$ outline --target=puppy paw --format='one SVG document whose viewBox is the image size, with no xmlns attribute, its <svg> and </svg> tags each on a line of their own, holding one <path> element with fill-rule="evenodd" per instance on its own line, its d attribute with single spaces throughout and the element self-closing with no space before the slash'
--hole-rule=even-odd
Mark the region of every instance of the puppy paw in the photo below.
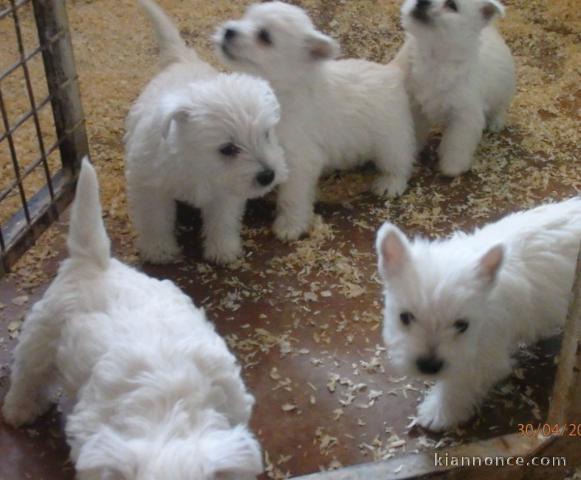
<svg viewBox="0 0 581 480">
<path fill-rule="evenodd" d="M 503 115 L 498 115 L 492 118 L 491 118 L 488 124 L 488 129 L 490 132 L 497 133 L 501 131 L 505 128 L 505 119 Z"/>
<path fill-rule="evenodd" d="M 440 171 L 444 176 L 451 177 L 455 177 L 460 175 L 470 170 L 471 166 L 471 162 L 462 161 L 464 162 L 452 161 L 448 160 L 444 157 L 440 162 L 439 167 Z"/>
<path fill-rule="evenodd" d="M 373 182 L 372 187 L 372 192 L 378 196 L 382 196 L 386 195 L 391 198 L 397 197 L 404 193 L 407 188 L 408 183 L 406 177 L 398 177 L 391 175 L 382 175 Z"/>
<path fill-rule="evenodd" d="M 243 254 L 243 248 L 240 239 L 236 238 L 229 241 L 219 241 L 221 242 L 206 241 L 204 248 L 204 259 L 210 262 L 220 264 L 226 264 L 235 260 Z"/>
<path fill-rule="evenodd" d="M 425 429 L 435 432 L 439 432 L 449 430 L 457 426 L 470 418 L 472 414 L 471 410 L 458 408 L 458 405 L 452 405 L 442 401 L 439 395 L 431 392 L 418 407 L 417 422 Z"/>
<path fill-rule="evenodd" d="M 6 423 L 16 428 L 26 424 L 32 423 L 34 420 L 46 412 L 51 405 L 50 401 L 34 401 L 37 399 L 29 398 L 23 399 L 14 397 L 9 392 L 6 397 L 2 410 L 2 415 Z"/>
<path fill-rule="evenodd" d="M 273 225 L 273 230 L 278 239 L 285 241 L 293 241 L 298 239 L 309 230 L 310 222 L 295 222 L 285 215 L 279 214 L 276 219 Z"/>
<path fill-rule="evenodd" d="M 180 258 L 181 250 L 177 244 L 173 243 L 174 244 L 159 244 L 155 246 L 140 247 L 140 255 L 143 260 L 155 264 L 166 264 L 175 262 Z"/>
</svg>

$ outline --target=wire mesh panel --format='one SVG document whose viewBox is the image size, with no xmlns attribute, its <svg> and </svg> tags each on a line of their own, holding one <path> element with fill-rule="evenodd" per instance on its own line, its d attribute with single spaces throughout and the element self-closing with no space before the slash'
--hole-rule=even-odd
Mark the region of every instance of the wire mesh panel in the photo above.
<svg viewBox="0 0 581 480">
<path fill-rule="evenodd" d="M 5 272 L 69 203 L 73 194 L 76 175 L 82 157 L 88 153 L 88 147 L 81 103 L 64 0 L 0 0 L 0 259 L 0 275 Z"/>
</svg>

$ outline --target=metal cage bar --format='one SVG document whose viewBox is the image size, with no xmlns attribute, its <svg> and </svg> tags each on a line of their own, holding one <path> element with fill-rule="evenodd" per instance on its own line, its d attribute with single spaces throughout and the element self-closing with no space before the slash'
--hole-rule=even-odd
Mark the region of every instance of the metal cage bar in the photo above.
<svg viewBox="0 0 581 480">
<path fill-rule="evenodd" d="M 31 1 L 32 0 L 18 0 L 14 2 L 13 3 L 12 1 L 10 6 L 2 10 L 0 10 L 0 20 L 1 20 L 12 13 L 17 9 L 25 5 Z"/>
<path fill-rule="evenodd" d="M 71 175 L 75 175 L 80 167 L 80 162 L 83 157 L 88 154 L 88 143 L 85 128 L 77 128 L 79 123 L 84 123 L 84 118 L 78 81 L 70 36 L 68 29 L 68 20 L 64 0 L 33 0 L 34 11 L 41 45 L 47 45 L 42 51 L 45 70 L 52 101 L 52 105 L 58 138 L 63 138 L 60 148 L 62 161 L 65 172 Z M 61 31 L 66 34 L 61 37 Z"/>
<path fill-rule="evenodd" d="M 85 124 L 66 11 L 65 0 L 9 0 L 8 5 L 0 10 L 0 22 L 13 22 L 18 60 L 0 72 L 0 143 L 6 142 L 8 150 L 14 178 L 0 191 L 0 207 L 13 194 L 18 194 L 21 208 L 0 225 L 0 276 L 7 271 L 69 204 L 74 194 L 74 187 L 81 159 L 89 153 Z M 23 73 L 25 93 L 30 109 L 11 121 L 1 87 L 1 82 L 19 71 Z M 24 165 L 18 155 L 16 132 L 26 124 L 31 118 L 38 152 L 33 160 Z M 29 62 L 40 53 L 42 57 L 48 95 L 37 102 Z M 22 27 L 23 7 L 31 4 L 39 42 L 32 49 L 26 50 Z M 54 126 L 57 140 L 49 146 L 43 136 L 39 112 L 51 102 Z M 23 182 L 34 172 L 42 172 L 43 184 L 35 194 L 26 189 Z M 60 153 L 61 167 L 58 172 L 52 172 L 48 160 L 57 149 Z"/>
<path fill-rule="evenodd" d="M 25 79 L 27 93 L 30 104 L 39 148 L 41 155 L 42 163 L 44 168 L 45 176 L 51 199 L 54 198 L 54 191 L 52 185 L 52 181 L 45 152 L 44 141 L 43 141 L 41 128 L 35 101 L 35 97 L 26 60 L 25 61 L 26 56 L 24 47 L 24 43 L 20 26 L 18 14 L 15 5 L 15 0 L 10 0 L 14 9 L 13 16 L 19 52 Z"/>
<path fill-rule="evenodd" d="M 22 204 L 28 224 L 30 221 L 30 216 L 25 193 L 20 173 L 20 167 L 18 163 L 15 144 L 11 131 L 7 111 L 5 107 L 4 99 L 2 94 L 2 90 L 0 88 L 0 112 L 7 136 L 7 140 L 11 156 L 12 163 L 17 184 Z"/>
</svg>

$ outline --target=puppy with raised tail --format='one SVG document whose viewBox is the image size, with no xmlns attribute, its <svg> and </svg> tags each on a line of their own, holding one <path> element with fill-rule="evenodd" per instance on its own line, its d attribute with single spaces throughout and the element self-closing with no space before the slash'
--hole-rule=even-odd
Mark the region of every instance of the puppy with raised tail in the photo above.
<svg viewBox="0 0 581 480">
<path fill-rule="evenodd" d="M 383 335 L 392 363 L 404 373 L 437 382 L 419 406 L 417 420 L 423 427 L 436 431 L 453 428 L 471 417 L 492 386 L 511 372 L 511 355 L 522 342 L 531 343 L 555 331 L 564 321 L 573 281 L 574 271 L 581 238 L 581 196 L 573 199 L 510 215 L 471 234 L 457 233 L 447 240 L 428 241 L 420 238 L 411 241 L 394 225 L 385 223 L 377 234 L 377 250 L 380 275 L 384 282 L 385 301 Z"/>
<path fill-rule="evenodd" d="M 308 231 L 312 217 L 318 179 L 324 171 L 349 168 L 373 158 L 381 174 L 372 187 L 375 193 L 394 197 L 404 193 L 412 170 L 415 151 L 413 124 L 401 70 L 396 67 L 359 60 L 335 60 L 339 53 L 339 46 L 335 40 L 317 30 L 303 9 L 295 6 L 276 1 L 249 6 L 241 20 L 226 22 L 215 34 L 216 49 L 227 65 L 237 70 L 259 75 L 271 83 L 281 104 L 281 121 L 277 128 L 289 167 L 289 180 L 279 188 L 278 213 L 274 226 L 275 233 L 280 239 L 293 240 Z"/>
<path fill-rule="evenodd" d="M 243 254 L 240 234 L 241 222 L 247 199 L 262 196 L 285 179 L 287 171 L 283 153 L 273 129 L 279 120 L 279 104 L 272 90 L 264 80 L 240 74 L 220 74 L 186 46 L 174 24 L 152 0 L 140 0 L 140 4 L 151 20 L 158 40 L 163 70 L 149 83 L 129 112 L 126 123 L 126 172 L 130 212 L 137 232 L 137 244 L 144 259 L 158 264 L 175 260 L 180 251 L 175 237 L 176 199 L 201 209 L 203 222 L 204 258 L 224 264 Z"/>
<path fill-rule="evenodd" d="M 471 169 L 474 154 L 486 125 L 493 131 L 500 131 L 504 127 L 506 111 L 515 93 L 515 71 L 513 59 L 509 49 L 493 23 L 496 17 L 504 15 L 504 7 L 496 0 L 406 0 L 401 9 L 402 23 L 407 35 L 404 45 L 394 61 L 406 71 L 408 91 L 413 112 L 418 148 L 423 147 L 432 126 L 437 125 L 443 127 L 443 135 L 439 149 L 440 169 L 443 174 L 454 177 Z"/>
<path fill-rule="evenodd" d="M 110 257 L 110 242 L 103 225 L 96 173 L 86 159 L 82 167 L 72 210 L 68 240 L 69 258 L 62 263 L 56 278 L 41 300 L 35 304 L 25 320 L 12 367 L 11 384 L 2 408 L 3 420 L 15 427 L 30 423 L 51 406 L 50 389 L 60 383 L 77 403 L 66 421 L 66 432 L 78 480 L 97 480 L 110 479 L 235 480 L 255 478 L 262 470 L 260 447 L 247 427 L 254 399 L 245 389 L 236 360 L 200 309 L 170 281 L 153 279 Z"/>
</svg>

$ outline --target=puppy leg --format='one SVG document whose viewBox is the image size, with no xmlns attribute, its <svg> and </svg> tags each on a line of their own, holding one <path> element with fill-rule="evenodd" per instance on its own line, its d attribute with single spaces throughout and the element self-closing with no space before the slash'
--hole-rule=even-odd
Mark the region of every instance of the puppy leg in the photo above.
<svg viewBox="0 0 581 480">
<path fill-rule="evenodd" d="M 137 245 L 144 260 L 154 263 L 167 263 L 173 261 L 179 256 L 180 250 L 176 240 L 175 233 L 176 205 L 173 197 L 157 190 L 149 189 L 141 189 L 137 191 L 129 191 L 129 200 L 132 217 L 137 234 Z"/>
<path fill-rule="evenodd" d="M 443 134 L 442 140 L 439 147 L 440 167 L 441 172 L 446 176 L 455 177 L 467 171 L 471 168 L 474 153 L 481 138 L 485 123 L 485 119 L 482 112 L 461 112 L 459 115 L 452 117 Z"/>
<path fill-rule="evenodd" d="M 386 194 L 392 198 L 399 196 L 406 190 L 408 181 L 411 176 L 414 161 L 415 151 L 415 142 L 411 117 L 406 125 L 406 119 L 402 119 L 402 128 L 391 129 L 387 134 L 383 134 L 383 140 L 379 147 L 378 157 L 376 163 L 378 167 L 383 174 L 373 182 L 372 189 L 376 195 L 382 196 Z"/>
<path fill-rule="evenodd" d="M 479 371 L 471 371 L 465 375 L 460 375 L 452 379 L 438 381 L 419 406 L 417 419 L 420 425 L 427 429 L 434 431 L 441 431 L 450 429 L 470 419 L 479 405 L 494 385 L 509 374 L 511 370 L 510 356 L 495 352 L 498 357 L 488 357 L 488 363 L 481 365 Z"/>
<path fill-rule="evenodd" d="M 10 388 L 5 398 L 2 413 L 6 422 L 15 427 L 32 422 L 39 416 L 46 412 L 51 405 L 49 391 L 54 374 L 56 354 L 62 323 L 60 314 L 48 306 L 46 302 L 41 302 L 35 305 L 25 321 L 18 345 L 15 350 L 14 357 L 14 363 L 12 367 Z"/>
<path fill-rule="evenodd" d="M 212 202 L 202 207 L 204 246 L 204 256 L 207 260 L 219 263 L 227 263 L 232 261 L 241 255 L 243 250 L 240 236 L 241 222 L 247 200 L 232 196 L 216 197 Z"/>
<path fill-rule="evenodd" d="M 426 145 L 431 129 L 431 123 L 427 117 L 423 114 L 418 106 L 412 109 L 412 113 L 414 125 L 414 129 L 416 141 L 416 154 L 420 154 Z"/>
<path fill-rule="evenodd" d="M 320 169 L 317 171 L 310 170 L 306 171 L 294 167 L 290 172 L 288 180 L 279 187 L 277 206 L 278 213 L 273 228 L 275 235 L 280 239 L 286 241 L 296 240 L 303 234 L 309 230 L 312 219 L 317 185 L 320 174 Z"/>
<path fill-rule="evenodd" d="M 419 424 L 426 429 L 436 432 L 451 429 L 468 420 L 474 414 L 476 406 L 481 399 L 477 392 L 474 384 L 448 380 L 444 380 L 436 383 L 419 406 L 417 418 Z"/>
<path fill-rule="evenodd" d="M 501 131 L 505 128 L 505 118 L 507 107 L 502 107 L 496 111 L 491 113 L 488 120 L 488 130 L 494 133 L 497 133 Z"/>
</svg>

